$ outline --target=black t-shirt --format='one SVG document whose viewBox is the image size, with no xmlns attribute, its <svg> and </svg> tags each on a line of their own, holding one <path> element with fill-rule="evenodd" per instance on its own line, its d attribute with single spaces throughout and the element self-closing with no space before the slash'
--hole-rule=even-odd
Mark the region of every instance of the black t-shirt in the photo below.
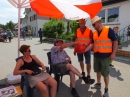
<svg viewBox="0 0 130 97">
<path fill-rule="evenodd" d="M 115 34 L 113 29 L 109 28 L 108 37 L 110 39 L 112 40 L 110 41 L 116 41 L 117 39 L 117 38 L 116 34 Z M 100 57 L 101 58 L 108 57 L 112 54 L 110 53 L 104 53 L 96 52 L 95 54 L 94 52 L 94 57 Z M 99 36 L 101 32 L 102 31 L 98 32 L 98 36 Z M 92 43 L 94 43 L 94 40 L 92 38 Z"/>
</svg>

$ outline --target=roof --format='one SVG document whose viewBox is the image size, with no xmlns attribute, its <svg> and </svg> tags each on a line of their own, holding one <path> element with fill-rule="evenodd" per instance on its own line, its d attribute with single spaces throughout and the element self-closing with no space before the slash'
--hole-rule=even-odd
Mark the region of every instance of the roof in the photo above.
<svg viewBox="0 0 130 97">
<path fill-rule="evenodd" d="M 102 5 L 105 6 L 112 4 L 119 3 L 120 2 L 129 1 L 127 0 L 102 0 Z"/>
</svg>

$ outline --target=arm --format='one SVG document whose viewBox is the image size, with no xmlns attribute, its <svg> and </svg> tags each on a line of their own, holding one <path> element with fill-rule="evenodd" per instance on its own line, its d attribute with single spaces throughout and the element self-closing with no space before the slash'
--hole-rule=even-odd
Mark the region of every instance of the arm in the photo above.
<svg viewBox="0 0 130 97">
<path fill-rule="evenodd" d="M 111 39 L 112 43 L 112 54 L 110 56 L 110 60 L 114 60 L 116 52 L 118 48 L 118 43 L 116 35 L 113 30 L 114 29 L 109 28 L 108 38 L 109 37 Z"/>
<path fill-rule="evenodd" d="M 42 67 L 43 70 L 47 70 L 46 69 L 43 63 L 34 55 L 32 55 L 32 57 L 40 67 Z"/>
<path fill-rule="evenodd" d="M 92 42 L 89 46 L 88 45 L 85 51 L 85 52 L 91 50 L 93 48 L 94 44 Z"/>
<path fill-rule="evenodd" d="M 24 73 L 28 73 L 26 71 L 28 70 L 20 70 L 20 66 L 21 67 L 23 63 L 21 59 L 19 59 L 16 64 L 15 68 L 13 72 L 14 75 L 18 75 Z"/>
<path fill-rule="evenodd" d="M 115 54 L 116 54 L 118 47 L 118 42 L 116 41 L 111 42 L 113 43 L 113 49 L 112 53 Z"/>
<path fill-rule="evenodd" d="M 78 44 L 78 42 L 71 42 L 69 43 L 63 44 L 57 48 L 59 49 L 57 50 L 61 50 L 68 47 L 72 45 Z"/>
</svg>

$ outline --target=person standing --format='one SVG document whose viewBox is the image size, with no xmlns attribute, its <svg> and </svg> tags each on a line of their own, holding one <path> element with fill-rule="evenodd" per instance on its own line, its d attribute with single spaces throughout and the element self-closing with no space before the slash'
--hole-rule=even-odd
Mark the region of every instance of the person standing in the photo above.
<svg viewBox="0 0 130 97">
<path fill-rule="evenodd" d="M 12 37 L 11 39 L 12 33 L 9 28 L 7 31 L 7 36 L 9 40 L 10 43 L 11 41 Z"/>
<path fill-rule="evenodd" d="M 31 30 L 28 30 L 28 35 L 29 39 L 33 40 L 32 39 L 32 35 L 31 37 L 32 33 Z"/>
<path fill-rule="evenodd" d="M 23 29 L 21 30 L 24 41 L 26 41 L 26 31 Z"/>
<path fill-rule="evenodd" d="M 113 29 L 116 35 L 116 36 L 118 40 L 118 33 L 117 35 L 119 28 L 118 26 L 114 26 Z"/>
<path fill-rule="evenodd" d="M 87 47 L 91 42 L 93 34 L 91 29 L 85 26 L 86 22 L 85 19 L 80 19 L 78 23 L 79 23 L 80 28 L 77 29 L 76 34 L 76 41 L 82 44 L 85 44 L 86 46 Z M 85 56 L 85 60 L 87 72 L 87 78 L 90 78 L 91 64 L 91 57 L 90 50 L 83 53 L 84 54 L 77 53 L 78 61 L 79 61 L 82 72 L 82 74 L 85 78 L 84 64 L 84 58 Z M 76 53 L 74 50 L 74 55 L 76 55 Z"/>
<path fill-rule="evenodd" d="M 113 29 L 117 38 L 118 41 L 118 33 L 117 35 L 119 27 L 118 26 L 114 26 Z M 112 65 L 112 60 L 110 63 L 110 67 L 114 67 L 114 65 Z"/>
<path fill-rule="evenodd" d="M 41 27 L 38 32 L 41 44 L 42 44 L 42 39 L 43 33 L 41 29 Z"/>
<path fill-rule="evenodd" d="M 94 70 L 97 74 L 97 83 L 93 86 L 90 88 L 95 89 L 100 89 L 101 87 L 101 74 L 104 78 L 105 86 L 105 90 L 103 96 L 104 97 L 109 97 L 108 89 L 109 81 L 109 70 L 110 72 L 109 67 L 110 61 L 114 60 L 117 49 L 118 41 L 117 43 L 117 38 L 114 32 L 111 28 L 107 26 L 103 26 L 101 22 L 101 18 L 97 16 L 96 16 L 91 20 L 92 24 L 92 25 L 95 29 L 94 34 L 93 32 L 93 37 L 92 42 L 86 49 L 85 51 L 87 51 L 93 48 L 94 54 Z"/>
</svg>

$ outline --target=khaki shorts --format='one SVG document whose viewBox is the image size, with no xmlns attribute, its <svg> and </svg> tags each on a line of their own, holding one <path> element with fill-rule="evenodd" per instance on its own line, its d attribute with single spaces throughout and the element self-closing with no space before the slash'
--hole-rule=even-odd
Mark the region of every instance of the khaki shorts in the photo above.
<svg viewBox="0 0 130 97">
<path fill-rule="evenodd" d="M 109 68 L 110 60 L 107 56 L 107 58 L 100 58 L 94 57 L 94 71 L 97 72 L 101 72 L 101 73 L 103 77 L 107 77 L 109 75 L 110 69 Z"/>
</svg>

